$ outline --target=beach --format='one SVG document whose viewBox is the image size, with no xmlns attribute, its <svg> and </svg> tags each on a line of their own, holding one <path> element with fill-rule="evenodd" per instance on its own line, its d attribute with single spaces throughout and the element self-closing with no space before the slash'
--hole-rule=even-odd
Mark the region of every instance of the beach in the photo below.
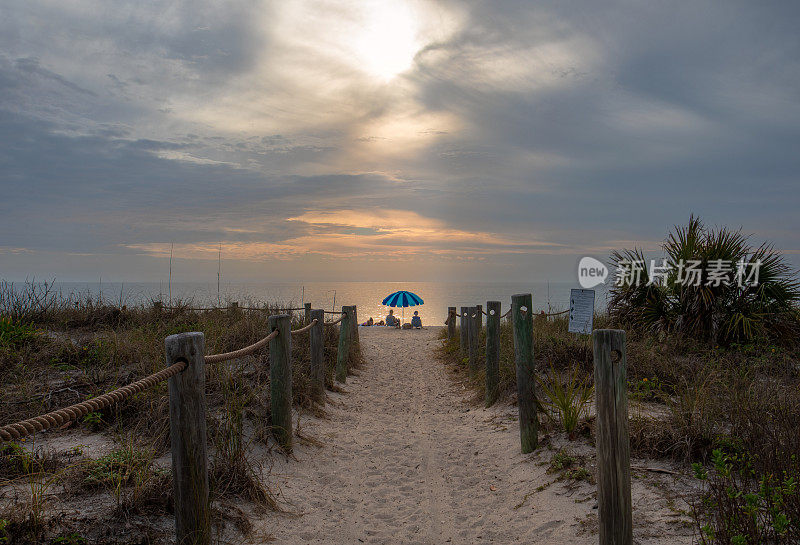
<svg viewBox="0 0 800 545">
<path fill-rule="evenodd" d="M 301 434 L 292 458 L 279 456 L 265 475 L 271 488 L 278 490 L 285 512 L 256 516 L 252 523 L 260 534 L 273 536 L 277 543 L 507 543 L 596 544 L 596 486 L 587 480 L 573 480 L 552 469 L 553 456 L 563 447 L 584 460 L 589 473 L 593 472 L 593 447 L 587 440 L 568 441 L 558 432 L 542 436 L 542 448 L 531 454 L 521 455 L 515 406 L 503 402 L 487 410 L 477 403 L 457 375 L 434 358 L 439 327 L 404 331 L 381 327 L 361 327 L 360 336 L 365 365 L 349 378 L 340 393 L 328 392 L 327 415 L 319 419 L 302 413 L 296 423 Z M 634 536 L 638 543 L 692 543 L 692 530 L 684 513 L 687 506 L 677 496 L 686 489 L 683 477 L 634 469 L 632 480 Z M 643 461 L 633 459 L 634 468 L 643 466 Z"/>
</svg>

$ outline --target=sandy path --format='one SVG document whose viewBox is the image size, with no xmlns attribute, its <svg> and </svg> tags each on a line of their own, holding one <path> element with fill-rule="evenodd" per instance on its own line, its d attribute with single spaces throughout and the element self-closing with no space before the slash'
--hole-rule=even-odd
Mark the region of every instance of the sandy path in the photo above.
<svg viewBox="0 0 800 545">
<path fill-rule="evenodd" d="M 280 461 L 271 469 L 270 486 L 278 485 L 288 508 L 302 516 L 269 515 L 256 525 L 276 537 L 278 543 L 531 543 L 596 543 L 594 486 L 584 482 L 568 484 L 545 471 L 553 451 L 544 448 L 528 456 L 519 453 L 518 430 L 510 406 L 487 410 L 467 404 L 464 388 L 449 378 L 445 367 L 432 358 L 437 343 L 437 330 L 404 331 L 376 327 L 360 328 L 362 346 L 367 363 L 357 376 L 348 378 L 345 394 L 329 394 L 328 419 L 301 417 L 301 432 L 325 443 L 324 448 L 301 443 L 296 449 L 296 460 Z M 690 539 L 676 522 L 680 518 L 659 491 L 659 482 L 648 483 L 648 474 L 634 481 L 635 524 L 638 542 L 690 543 Z"/>
</svg>

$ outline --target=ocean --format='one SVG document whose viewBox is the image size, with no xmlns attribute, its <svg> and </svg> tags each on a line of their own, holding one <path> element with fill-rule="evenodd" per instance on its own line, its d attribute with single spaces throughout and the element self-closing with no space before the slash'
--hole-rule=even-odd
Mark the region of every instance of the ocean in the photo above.
<svg viewBox="0 0 800 545">
<path fill-rule="evenodd" d="M 407 320 L 417 309 L 425 325 L 441 325 L 447 317 L 447 306 L 469 306 L 495 300 L 502 301 L 502 312 L 509 308 L 512 294 L 532 293 L 535 310 L 558 311 L 568 309 L 570 289 L 579 287 L 576 283 L 554 282 L 485 283 L 431 282 L 321 282 L 289 283 L 222 283 L 218 294 L 217 284 L 173 282 L 171 288 L 172 301 L 190 302 L 190 306 L 208 307 L 237 300 L 241 306 L 259 302 L 279 303 L 287 307 L 302 307 L 303 302 L 311 302 L 313 308 L 340 309 L 342 305 L 357 305 L 359 320 L 363 321 L 371 316 L 377 321 L 388 313 L 389 308 L 380 303 L 389 294 L 400 289 L 414 292 L 424 300 L 424 305 L 404 309 Z M 104 283 L 56 282 L 55 287 L 64 297 L 91 296 L 113 304 L 136 305 L 146 304 L 153 300 L 161 300 L 168 304 L 170 297 L 170 287 L 165 283 Z M 606 308 L 607 290 L 601 284 L 597 287 L 596 308 L 600 312 Z M 397 309 L 396 314 L 403 316 L 403 309 Z"/>
</svg>

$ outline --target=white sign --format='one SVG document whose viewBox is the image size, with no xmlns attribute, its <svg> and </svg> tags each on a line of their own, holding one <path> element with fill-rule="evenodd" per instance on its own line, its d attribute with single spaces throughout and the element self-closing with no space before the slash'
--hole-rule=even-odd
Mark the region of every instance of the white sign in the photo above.
<svg viewBox="0 0 800 545">
<path fill-rule="evenodd" d="M 570 307 L 568 332 L 579 333 L 590 335 L 592 333 L 595 296 L 595 290 L 589 289 L 572 289 L 570 297 Z"/>
</svg>

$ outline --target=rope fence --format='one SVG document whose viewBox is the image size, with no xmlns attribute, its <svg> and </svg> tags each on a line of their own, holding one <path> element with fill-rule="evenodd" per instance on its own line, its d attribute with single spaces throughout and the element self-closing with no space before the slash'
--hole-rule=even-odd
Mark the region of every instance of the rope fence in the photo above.
<svg viewBox="0 0 800 545">
<path fill-rule="evenodd" d="M 291 335 L 295 335 L 303 333 L 309 330 L 313 327 L 318 323 L 318 319 L 314 319 L 313 321 L 306 326 L 300 329 L 291 331 Z"/>
<path fill-rule="evenodd" d="M 199 307 L 177 306 L 167 306 L 161 305 L 156 307 L 165 310 L 183 310 L 199 312 L 207 312 L 231 310 L 264 311 L 280 313 L 292 312 L 305 310 L 305 307 L 297 308 L 275 309 L 267 307 L 244 307 L 238 306 L 238 302 L 226 307 Z"/>
<path fill-rule="evenodd" d="M 159 372 L 150 375 L 140 380 L 113 391 L 77 404 L 22 421 L 0 427 L 0 439 L 7 441 L 20 439 L 26 436 L 59 426 L 120 402 L 173 376 L 184 370 L 187 366 L 187 362 L 178 362 Z"/>
<path fill-rule="evenodd" d="M 327 312 L 341 315 L 333 322 L 324 322 L 325 310 L 311 309 L 309 303 L 302 309 L 284 309 L 289 310 L 305 310 L 305 326 L 291 330 L 291 316 L 287 313 L 269 315 L 270 333 L 255 343 L 234 351 L 203 356 L 205 349 L 204 333 L 195 332 L 172 335 L 165 339 L 167 368 L 115 390 L 70 406 L 0 427 L 0 441 L 12 441 L 80 419 L 90 413 L 108 408 L 169 379 L 169 414 L 175 508 L 176 543 L 207 543 L 207 540 L 196 541 L 196 536 L 211 536 L 211 525 L 208 513 L 208 466 L 206 422 L 205 366 L 250 355 L 270 344 L 270 412 L 272 435 L 287 455 L 292 449 L 292 390 L 291 337 L 309 332 L 311 389 L 313 398 L 323 405 L 325 401 L 325 387 L 324 326 L 340 324 L 335 380 L 344 382 L 356 357 L 358 342 L 355 306 L 343 307 L 343 312 Z M 158 302 L 153 307 L 164 309 Z"/>
<path fill-rule="evenodd" d="M 275 330 L 265 337 L 255 343 L 241 349 L 225 353 L 205 356 L 205 363 L 215 363 L 235 359 L 249 355 L 253 353 L 264 346 L 272 340 L 277 337 L 279 332 Z"/>
</svg>

